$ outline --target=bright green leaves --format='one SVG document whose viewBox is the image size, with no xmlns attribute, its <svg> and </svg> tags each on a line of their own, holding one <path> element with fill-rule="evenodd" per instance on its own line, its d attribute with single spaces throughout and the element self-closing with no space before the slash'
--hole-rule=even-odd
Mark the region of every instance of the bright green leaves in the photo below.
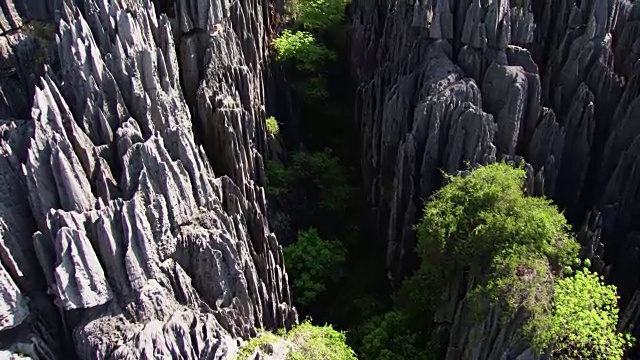
<svg viewBox="0 0 640 360">
<path fill-rule="evenodd" d="M 294 297 L 300 305 L 311 304 L 321 292 L 325 291 L 327 284 L 338 282 L 344 274 L 344 266 L 346 262 L 346 250 L 340 241 L 332 240 L 322 240 L 315 228 L 299 231 L 297 242 L 284 247 L 283 251 L 288 272 L 291 278 Z"/>
<path fill-rule="evenodd" d="M 604 285 L 596 275 L 584 270 L 577 271 L 573 277 L 563 278 L 582 264 L 577 258 L 579 246 L 570 234 L 565 218 L 550 201 L 543 198 L 525 196 L 523 189 L 524 171 L 504 164 L 496 164 L 480 168 L 465 177 L 450 178 L 450 183 L 439 191 L 426 205 L 423 219 L 417 228 L 423 261 L 421 273 L 439 271 L 443 278 L 461 267 L 467 267 L 478 276 L 477 285 L 468 295 L 468 300 L 481 305 L 486 300 L 500 308 L 505 320 L 524 308 L 530 319 L 523 329 L 535 350 L 541 353 L 551 348 L 554 359 L 620 359 L 629 342 L 627 337 L 616 332 L 618 313 L 615 287 Z M 424 289 L 434 288 L 437 277 L 423 280 Z"/>
<path fill-rule="evenodd" d="M 418 226 L 420 245 L 420 251 L 433 251 L 434 247 L 451 252 L 448 256 L 463 262 L 474 261 L 488 263 L 496 252 L 501 251 L 505 246 L 522 245 L 534 248 L 536 252 L 549 256 L 556 268 L 565 264 L 572 259 L 577 249 L 577 243 L 570 238 L 565 218 L 548 200 L 541 198 L 526 197 L 523 192 L 523 181 L 526 173 L 521 169 L 515 169 L 506 164 L 496 164 L 477 169 L 466 177 L 452 177 L 449 184 L 436 193 L 425 207 L 423 220 Z"/>
<path fill-rule="evenodd" d="M 237 360 L 248 360 L 255 351 L 257 349 L 263 350 L 268 348 L 269 345 L 275 344 L 281 340 L 280 338 L 273 334 L 269 332 L 263 332 L 258 336 L 251 339 L 242 346 L 239 350 L 234 359 Z"/>
<path fill-rule="evenodd" d="M 276 335 L 269 332 L 263 332 L 257 337 L 252 339 L 243 345 L 236 356 L 235 360 L 246 360 L 257 350 L 269 354 L 271 349 L 276 345 L 280 347 L 285 347 L 287 352 L 286 360 L 357 360 L 354 352 L 346 343 L 345 333 L 334 330 L 330 325 L 320 326 L 313 326 L 310 321 L 305 321 L 288 332 L 282 330 Z"/>
<path fill-rule="evenodd" d="M 293 345 L 292 351 L 287 354 L 287 360 L 357 360 L 354 352 L 346 343 L 345 333 L 334 330 L 331 326 L 313 326 L 308 320 L 295 328 L 288 333 L 287 337 Z"/>
<path fill-rule="evenodd" d="M 631 343 L 631 338 L 627 335 L 616 332 L 618 320 L 617 296 L 615 286 L 604 284 L 599 276 L 584 269 L 576 272 L 574 276 L 557 280 L 554 291 L 554 297 L 550 314 L 534 317 L 529 325 L 529 330 L 532 334 L 532 345 L 537 352 L 541 353 L 551 346 L 553 359 L 600 359 L 613 360 L 622 359 L 624 351 Z"/>
<path fill-rule="evenodd" d="M 500 300 L 511 314 L 522 305 L 532 312 L 541 299 L 549 299 L 553 271 L 559 273 L 563 267 L 571 264 L 578 251 L 578 244 L 572 239 L 564 216 L 545 198 L 526 197 L 523 191 L 524 170 L 513 168 L 506 164 L 496 164 L 477 169 L 467 176 L 450 178 L 450 183 L 439 191 L 426 205 L 423 220 L 418 226 L 418 235 L 424 260 L 423 267 L 438 266 L 442 263 L 447 264 L 441 271 L 443 277 L 456 273 L 453 269 L 466 265 L 474 266 L 488 280 L 475 291 L 488 295 L 492 301 Z"/>
<path fill-rule="evenodd" d="M 320 66 L 329 61 L 335 60 L 336 54 L 329 50 L 324 46 L 319 44 L 311 33 L 303 31 L 297 31 L 293 32 L 287 29 L 273 41 L 276 52 L 276 61 L 292 61 L 296 64 L 296 68 L 301 71 L 316 72 Z"/>
<path fill-rule="evenodd" d="M 303 26 L 308 29 L 322 30 L 334 27 L 340 24 L 344 19 L 345 6 L 350 1 L 344 0 L 291 0 L 287 9 L 290 15 L 298 25 Z"/>
<path fill-rule="evenodd" d="M 340 28 L 344 21 L 345 7 L 349 0 L 289 0 L 287 4 L 287 12 L 294 21 L 292 29 L 285 29 L 273 42 L 273 46 L 276 52 L 276 61 L 292 63 L 300 74 L 295 74 L 301 79 L 300 92 L 305 102 L 312 103 L 322 101 L 328 98 L 328 94 L 326 80 L 323 74 L 326 70 L 326 64 L 336 61 L 337 57 L 335 53 L 317 41 L 316 35 L 326 43 L 327 37 L 322 35 Z"/>
<path fill-rule="evenodd" d="M 279 125 L 275 118 L 276 117 L 271 116 L 266 119 L 266 125 L 267 133 L 271 136 L 275 136 L 279 134 L 280 128 L 279 130 Z"/>
</svg>

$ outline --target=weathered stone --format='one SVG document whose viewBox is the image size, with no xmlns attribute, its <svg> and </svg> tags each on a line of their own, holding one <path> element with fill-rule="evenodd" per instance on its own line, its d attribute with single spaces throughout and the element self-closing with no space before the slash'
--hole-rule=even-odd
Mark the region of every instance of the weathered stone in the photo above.
<svg viewBox="0 0 640 360">
<path fill-rule="evenodd" d="M 472 167 L 501 158 L 514 162 L 524 156 L 528 193 L 551 196 L 565 212 L 569 220 L 579 225 L 588 217 L 587 210 L 604 214 L 588 228 L 597 238 L 580 236 L 582 242 L 596 269 L 621 286 L 624 299 L 629 299 L 640 285 L 640 279 L 626 274 L 637 273 L 638 249 L 629 232 L 640 231 L 632 219 L 640 215 L 637 192 L 640 185 L 637 160 L 640 154 L 636 108 L 640 92 L 637 61 L 640 8 L 636 3 L 601 0 L 579 1 L 459 1 L 450 9 L 454 38 L 442 36 L 442 13 L 449 2 L 413 1 L 393 1 L 389 2 L 354 0 L 351 7 L 351 54 L 353 73 L 358 83 L 356 115 L 362 146 L 362 174 L 372 214 L 387 250 L 387 269 L 392 283 L 399 281 L 413 262 L 415 241 L 412 227 L 419 217 L 423 202 L 440 186 L 439 170 L 455 174 L 467 167 L 466 160 Z M 532 358 L 531 352 L 502 336 L 515 328 L 499 326 L 488 318 L 479 330 L 460 325 L 450 339 L 449 358 L 487 359 L 508 353 L 515 358 Z M 425 106 L 424 100 L 429 92 L 420 83 L 432 78 L 436 84 L 456 84 L 447 96 L 440 96 L 433 105 Z M 450 306 L 443 310 L 443 324 L 454 324 L 464 314 L 458 298 L 450 297 Z M 474 143 L 483 145 L 461 157 L 462 149 L 470 149 Z M 428 35 L 440 40 L 428 42 L 423 39 Z M 416 124 L 429 123 L 420 129 Z"/>
<path fill-rule="evenodd" d="M 262 63 L 266 58 L 268 11 L 261 1 L 251 0 L 239 5 L 221 1 L 184 0 L 179 2 L 179 28 L 175 33 L 167 14 L 158 14 L 151 0 L 137 2 L 86 0 L 54 3 L 56 22 L 45 23 L 56 36 L 48 39 L 54 58 L 29 82 L 24 75 L 29 68 L 21 69 L 19 81 L 1 82 L 0 117 L 12 118 L 20 116 L 31 120 L 0 121 L 0 178 L 6 180 L 0 193 L 0 279 L 0 306 L 8 316 L 0 327 L 0 348 L 42 359 L 64 358 L 63 347 L 74 350 L 80 358 L 139 359 L 143 358 L 228 359 L 237 351 L 236 337 L 254 337 L 257 328 L 289 327 L 298 320 L 291 302 L 281 248 L 266 224 L 261 151 L 267 151 L 266 142 Z M 0 5 L 0 65 L 17 66 L 37 50 L 24 23 L 51 18 L 30 10 L 38 0 Z M 195 52 L 195 87 L 184 91 L 194 102 L 188 107 L 180 81 L 177 46 L 196 31 L 207 35 L 189 49 Z M 210 151 L 211 167 L 203 149 L 196 145 L 191 123 L 196 123 L 212 144 L 234 144 L 232 149 L 207 145 Z M 193 120 L 190 110 L 197 110 L 195 91 L 214 101 L 213 106 Z M 233 99 L 234 106 L 221 110 L 216 98 Z M 58 315 L 46 293 L 48 287 L 54 293 Z M 6 98 L 6 93 L 17 86 L 25 88 Z M 45 323 L 56 337 L 41 329 L 40 324 Z M 16 33 L 4 34 L 8 25 Z M 221 25 L 225 31 L 214 34 Z"/>
</svg>

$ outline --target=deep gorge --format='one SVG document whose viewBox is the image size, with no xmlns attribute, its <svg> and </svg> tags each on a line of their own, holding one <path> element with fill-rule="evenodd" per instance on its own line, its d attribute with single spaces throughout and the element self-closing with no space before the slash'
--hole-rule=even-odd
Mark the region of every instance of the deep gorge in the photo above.
<svg viewBox="0 0 640 360">
<path fill-rule="evenodd" d="M 327 82 L 314 88 L 327 94 L 311 100 L 305 97 L 306 76 L 290 61 L 277 61 L 273 41 L 287 28 L 300 28 L 287 15 L 288 2 L 281 0 L 0 0 L 0 324 L 0 357 L 16 354 L 35 359 L 233 358 L 242 344 L 265 330 L 290 329 L 309 315 L 318 326 L 326 322 L 347 333 L 347 343 L 359 353 L 379 316 L 396 316 L 404 285 L 422 267 L 415 226 L 421 222 L 425 201 L 446 183 L 443 173 L 468 175 L 472 169 L 502 161 L 524 169 L 526 194 L 551 198 L 571 223 L 584 265 L 618 287 L 621 329 L 638 337 L 638 225 L 638 138 L 638 3 L 626 0 L 351 0 L 335 30 L 306 29 L 337 55 L 317 71 Z M 446 298 L 434 321 L 440 348 L 417 359 L 538 359 L 525 342 L 508 336 L 522 327 L 522 318 L 494 322 L 494 310 L 479 323 L 463 325 L 470 276 L 467 270 L 443 287 Z M 331 244 L 332 257 L 312 280 L 300 283 L 305 264 L 320 263 L 325 244 Z M 280 342 L 252 358 L 284 359 Z M 280 125 L 276 135 L 269 132 L 269 117 Z M 315 247 L 293 251 L 303 238 Z M 414 359 L 407 353 L 395 353 L 388 359 Z M 310 293 L 299 290 L 310 284 L 321 289 Z M 636 348 L 627 355 L 638 358 Z"/>
</svg>

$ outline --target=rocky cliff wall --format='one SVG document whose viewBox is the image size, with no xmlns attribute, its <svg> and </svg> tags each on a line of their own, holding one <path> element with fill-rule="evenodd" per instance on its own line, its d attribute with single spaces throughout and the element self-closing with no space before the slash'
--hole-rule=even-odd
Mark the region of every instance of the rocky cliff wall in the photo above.
<svg viewBox="0 0 640 360">
<path fill-rule="evenodd" d="M 17 353 L 37 359 L 87 358 L 146 359 L 158 358 L 219 359 L 230 357 L 238 346 L 236 338 L 254 336 L 258 327 L 287 327 L 296 321 L 280 246 L 267 224 L 261 151 L 265 148 L 264 74 L 271 7 L 267 1 L 179 1 L 172 7 L 166 2 L 115 0 L 41 1 L 0 1 L 0 295 L 0 354 Z"/>
<path fill-rule="evenodd" d="M 359 84 L 356 120 L 360 127 L 362 170 L 374 221 L 387 249 L 387 268 L 391 282 L 397 282 L 412 266 L 415 237 L 412 227 L 418 220 L 424 202 L 442 183 L 441 170 L 450 173 L 472 166 L 505 158 L 526 160 L 530 179 L 530 191 L 551 197 L 563 208 L 580 233 L 585 255 L 594 259 L 594 267 L 610 276 L 623 293 L 623 306 L 638 303 L 630 300 L 640 285 L 638 277 L 638 224 L 634 220 L 638 214 L 638 166 L 640 139 L 637 109 L 640 100 L 638 46 L 640 4 L 622 0 L 532 0 L 514 1 L 492 0 L 354 0 L 350 8 L 353 71 Z M 479 331 L 452 332 L 450 356 L 465 354 L 464 359 L 495 358 L 477 347 L 500 345 L 490 333 L 496 329 L 489 318 Z M 462 304 L 456 305 L 456 292 L 451 292 L 452 310 L 440 321 L 454 328 L 460 316 Z M 485 344 L 464 344 L 474 334 L 486 334 Z"/>
</svg>

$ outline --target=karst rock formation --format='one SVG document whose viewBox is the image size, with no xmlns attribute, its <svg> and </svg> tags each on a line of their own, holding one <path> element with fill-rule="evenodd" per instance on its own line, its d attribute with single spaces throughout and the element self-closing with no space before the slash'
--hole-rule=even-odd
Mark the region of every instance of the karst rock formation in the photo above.
<svg viewBox="0 0 640 360">
<path fill-rule="evenodd" d="M 478 165 L 506 159 L 515 162 L 526 161 L 530 192 L 552 198 L 563 209 L 579 234 L 584 256 L 592 259 L 596 268 L 620 288 L 624 313 L 621 327 L 631 331 L 637 322 L 640 244 L 640 96 L 640 2 L 616 0 L 353 0 L 350 9 L 350 26 L 352 69 L 358 85 L 356 119 L 360 128 L 362 171 L 375 225 L 387 249 L 388 278 L 397 283 L 412 265 L 415 235 L 411 225 L 417 223 L 425 199 L 442 185 L 441 171 L 453 173 Z M 508 341 L 522 319 L 515 319 L 506 327 L 497 326 L 497 314 L 492 313 L 482 325 L 470 329 L 464 325 L 465 311 L 457 290 L 473 283 L 474 275 L 461 276 L 443 295 L 449 305 L 436 319 L 450 330 L 447 359 L 533 359 L 531 352 L 514 345 L 518 341 Z"/>
<path fill-rule="evenodd" d="M 255 336 L 259 328 L 288 327 L 297 322 L 280 246 L 267 221 L 264 160 L 270 150 L 265 129 L 266 105 L 274 103 L 271 71 L 268 48 L 282 0 L 0 0 L 0 358 L 15 356 L 37 359 L 231 359 L 241 340 Z M 552 197 L 575 226 L 584 254 L 622 292 L 622 329 L 637 332 L 640 293 L 640 141 L 640 2 L 619 0 L 352 0 L 347 12 L 353 78 L 357 85 L 355 120 L 358 124 L 363 186 L 368 195 L 372 221 L 387 252 L 388 281 L 395 284 L 414 267 L 415 225 L 424 201 L 443 184 L 441 171 L 453 173 L 500 160 L 526 163 L 529 193 Z M 436 317 L 448 334 L 447 359 L 536 359 L 517 336 L 521 315 L 502 326 L 495 308 L 482 324 L 469 325 L 466 306 L 457 289 L 473 284 L 474 274 L 462 275 L 441 294 L 446 303 Z"/>
<path fill-rule="evenodd" d="M 267 1 L 181 0 L 173 4 L 148 0 L 2 0 L 0 8 L 0 359 L 12 354 L 39 359 L 94 359 L 227 359 L 235 353 L 240 338 L 249 339 L 260 328 L 287 327 L 296 322 L 280 245 L 267 224 L 262 153 L 265 146 L 264 73 L 272 7 Z"/>
</svg>

